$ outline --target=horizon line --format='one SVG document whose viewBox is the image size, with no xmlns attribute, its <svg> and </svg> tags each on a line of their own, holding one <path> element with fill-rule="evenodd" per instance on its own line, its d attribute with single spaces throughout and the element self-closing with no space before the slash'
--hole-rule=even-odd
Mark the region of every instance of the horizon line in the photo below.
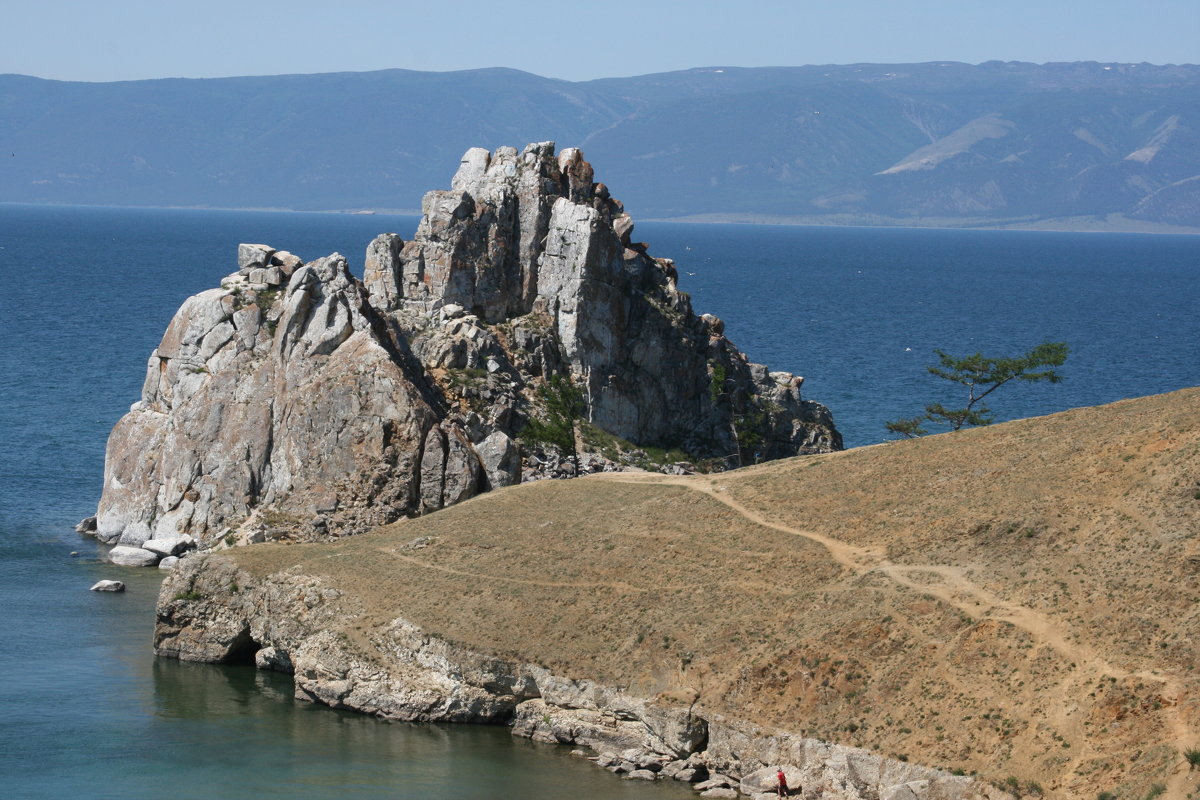
<svg viewBox="0 0 1200 800">
<path fill-rule="evenodd" d="M 1168 63 L 1085 60 L 1033 62 L 1029 61 L 990 59 L 974 63 L 948 59 L 934 59 L 923 61 L 897 62 L 855 62 L 812 64 L 746 66 L 742 65 L 707 65 L 621 76 L 617 75 L 577 80 L 554 77 L 503 65 L 449 70 L 426 70 L 400 67 L 360 70 L 340 70 L 207 76 L 166 76 L 104 80 L 53 78 L 16 72 L 0 73 L 0 78 L 20 78 L 48 82 L 94 84 L 140 83 L 162 81 L 212 81 L 329 76 L 340 75 L 369 75 L 387 73 L 402 73 L 449 76 L 476 73 L 510 73 L 570 84 L 587 84 L 601 81 L 624 80 L 699 72 L 721 73 L 728 71 L 789 70 L 871 67 L 961 66 L 978 68 L 988 65 L 1021 66 L 1040 68 L 1074 65 L 1094 65 L 1102 67 L 1198 68 L 1200 63 L 1185 62 L 1181 63 Z"/>
</svg>

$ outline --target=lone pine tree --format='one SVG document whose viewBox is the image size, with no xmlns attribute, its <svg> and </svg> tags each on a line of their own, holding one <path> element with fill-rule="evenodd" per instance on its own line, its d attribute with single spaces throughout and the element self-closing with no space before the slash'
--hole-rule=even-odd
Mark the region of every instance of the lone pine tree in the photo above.
<svg viewBox="0 0 1200 800">
<path fill-rule="evenodd" d="M 982 401 L 995 390 L 1012 381 L 1060 383 L 1062 376 L 1052 368 L 1061 366 L 1068 356 L 1069 348 L 1065 342 L 1043 342 L 1021 356 L 1005 358 L 987 357 L 979 353 L 962 358 L 955 357 L 942 350 L 934 350 L 940 361 L 938 365 L 928 366 L 927 370 L 935 376 L 961 385 L 966 391 L 966 404 L 957 408 L 949 408 L 939 403 L 925 405 L 925 413 L 914 417 L 887 422 L 885 426 L 889 432 L 910 438 L 926 434 L 925 423 L 947 426 L 951 430 L 960 430 L 964 425 L 983 426 L 994 422 L 991 409 Z"/>
</svg>

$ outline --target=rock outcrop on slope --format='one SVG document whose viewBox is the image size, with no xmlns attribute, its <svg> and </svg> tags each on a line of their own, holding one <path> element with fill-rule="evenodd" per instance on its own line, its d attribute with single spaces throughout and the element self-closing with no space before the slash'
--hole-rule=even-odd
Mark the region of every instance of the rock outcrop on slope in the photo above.
<svg viewBox="0 0 1200 800">
<path fill-rule="evenodd" d="M 363 281 L 351 275 L 345 258 L 336 254 L 304 264 L 297 256 L 262 245 L 240 245 L 237 272 L 183 303 L 149 362 L 141 399 L 114 427 L 106 452 L 105 483 L 93 529 L 102 540 L 136 548 L 151 540 L 168 544 L 193 536 L 203 547 L 215 541 L 354 533 L 406 516 L 432 511 L 522 479 L 518 438 L 530 418 L 544 415 L 537 390 L 550 376 L 565 375 L 580 389 L 593 428 L 634 444 L 679 448 L 693 458 L 740 463 L 840 449 L 842 442 L 825 407 L 800 397 L 801 378 L 752 363 L 725 338 L 719 318 L 695 315 L 671 261 L 650 256 L 645 245 L 632 240 L 633 223 L 576 148 L 556 154 L 552 142 L 524 149 L 468 150 L 449 190 L 429 192 L 414 240 L 384 233 L 369 244 Z"/>
</svg>

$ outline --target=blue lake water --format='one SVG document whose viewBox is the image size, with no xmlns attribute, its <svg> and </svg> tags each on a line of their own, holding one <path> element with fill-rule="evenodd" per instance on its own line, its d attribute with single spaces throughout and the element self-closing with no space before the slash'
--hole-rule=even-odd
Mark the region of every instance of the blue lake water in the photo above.
<svg viewBox="0 0 1200 800">
<path fill-rule="evenodd" d="M 310 259 L 338 249 L 360 266 L 366 243 L 380 231 L 411 235 L 416 218 L 253 212 L 0 206 L 0 562 L 0 775 L 3 795 L 24 798 L 101 797 L 439 797 L 687 797 L 682 787 L 630 785 L 555 748 L 512 741 L 505 729 L 387 724 L 294 702 L 286 676 L 155 660 L 149 642 L 158 574 L 102 564 L 99 547 L 70 528 L 93 510 L 100 490 L 104 442 L 113 423 L 138 397 L 146 360 L 180 301 L 232 272 L 237 242 L 264 242 Z M 936 347 L 955 353 L 1017 354 L 1043 340 L 1065 340 L 1073 347 L 1061 385 L 1007 386 L 995 395 L 994 409 L 1003 420 L 1200 384 L 1200 237 L 668 224 L 646 224 L 636 230 L 656 255 L 675 258 L 696 310 L 725 318 L 728 334 L 753 360 L 806 375 L 805 394 L 829 406 L 850 447 L 881 441 L 884 420 L 915 414 L 929 400 L 953 401 L 924 369 Z M 125 595 L 90 594 L 86 588 L 101 577 L 121 577 L 131 585 Z"/>
</svg>

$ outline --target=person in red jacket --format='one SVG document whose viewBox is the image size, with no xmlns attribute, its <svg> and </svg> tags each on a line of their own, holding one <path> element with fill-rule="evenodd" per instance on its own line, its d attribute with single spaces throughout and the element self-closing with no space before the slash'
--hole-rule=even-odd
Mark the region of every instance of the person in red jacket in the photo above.
<svg viewBox="0 0 1200 800">
<path fill-rule="evenodd" d="M 787 783 L 787 779 L 781 767 L 777 772 L 777 791 L 778 797 L 783 798 L 790 797 L 790 791 Z"/>
</svg>

